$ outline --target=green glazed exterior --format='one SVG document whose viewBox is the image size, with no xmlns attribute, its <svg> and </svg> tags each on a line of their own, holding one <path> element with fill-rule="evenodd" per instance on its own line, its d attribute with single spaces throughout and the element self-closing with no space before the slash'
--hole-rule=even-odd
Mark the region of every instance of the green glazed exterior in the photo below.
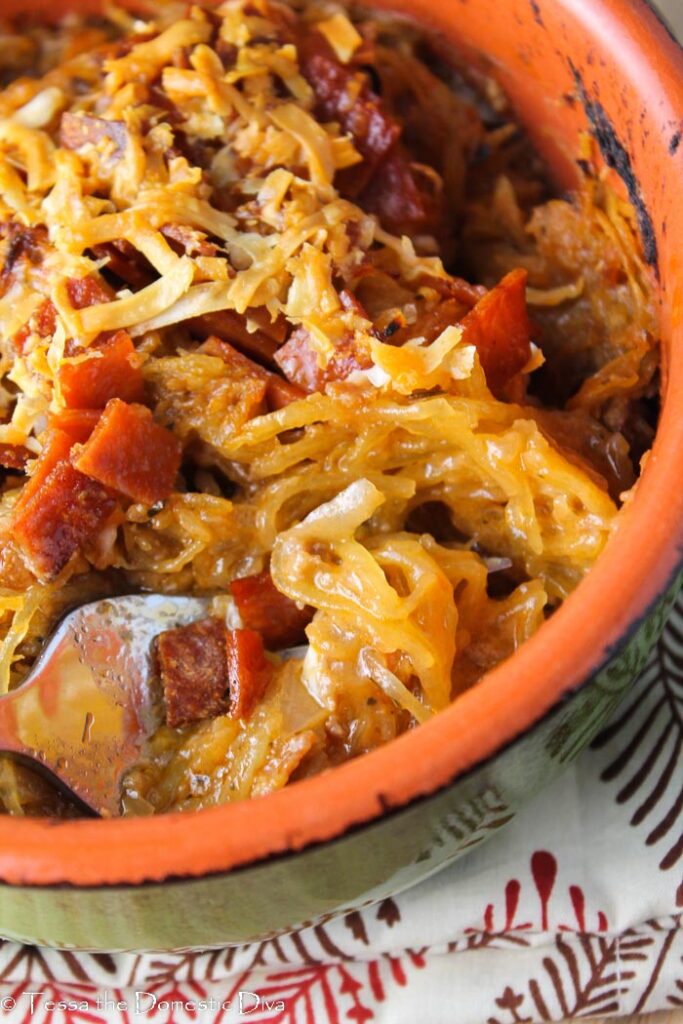
<svg viewBox="0 0 683 1024">
<path fill-rule="evenodd" d="M 560 702 L 537 725 L 498 754 L 442 790 L 330 842 L 224 874 L 128 887 L 0 887 L 0 933 L 8 938 L 52 947 L 101 951 L 187 949 L 245 943 L 322 920 L 398 892 L 422 880 L 489 838 L 512 819 L 527 799 L 559 775 L 591 741 L 642 670 L 683 582 L 683 572 L 678 574 L 665 594 L 591 679 Z"/>
</svg>

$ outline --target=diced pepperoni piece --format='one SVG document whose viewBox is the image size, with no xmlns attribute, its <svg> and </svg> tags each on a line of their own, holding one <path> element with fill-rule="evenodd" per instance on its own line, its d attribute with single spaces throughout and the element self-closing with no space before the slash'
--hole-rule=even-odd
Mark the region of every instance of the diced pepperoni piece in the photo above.
<svg viewBox="0 0 683 1024">
<path fill-rule="evenodd" d="M 30 319 L 12 338 L 13 345 L 18 353 L 22 355 L 27 339 L 33 332 L 42 338 L 46 338 L 51 336 L 55 333 L 57 312 L 53 302 L 49 299 L 44 299 Z M 72 307 L 79 310 L 88 306 L 109 301 L 113 298 L 113 292 L 102 282 L 92 277 L 86 277 L 81 279 L 71 278 L 67 280 L 67 291 Z"/>
<path fill-rule="evenodd" d="M 14 348 L 19 354 L 23 353 L 26 342 L 32 333 L 36 333 L 42 338 L 50 337 L 54 334 L 56 327 L 56 308 L 50 299 L 44 299 L 27 323 L 13 336 L 12 341 Z"/>
<path fill-rule="evenodd" d="M 51 336 L 55 333 L 57 312 L 53 302 L 49 299 L 45 299 L 38 307 L 27 323 L 15 333 L 11 340 L 15 349 L 19 354 L 23 353 L 26 342 L 33 332 L 43 339 Z M 113 298 L 113 292 L 103 283 L 92 277 L 86 277 L 81 279 L 71 278 L 67 280 L 67 291 L 72 307 L 79 310 L 88 306 L 109 301 Z"/>
<path fill-rule="evenodd" d="M 60 143 L 62 147 L 72 150 L 78 150 L 89 144 L 97 147 L 106 142 L 109 146 L 112 159 L 119 159 L 125 152 L 128 140 L 128 132 L 125 122 L 117 120 L 109 120 L 91 115 L 80 113 L 67 112 L 62 114 L 60 126 Z"/>
<path fill-rule="evenodd" d="M 128 332 L 120 331 L 92 347 L 79 362 L 63 363 L 59 372 L 59 382 L 64 403 L 69 408 L 81 408 L 92 409 L 103 408 L 111 398 L 118 398 L 127 402 L 140 402 L 144 400 L 144 383 L 139 359 Z"/>
<path fill-rule="evenodd" d="M 341 304 L 345 311 L 351 312 L 360 317 L 367 320 L 371 319 L 367 311 L 356 295 L 348 289 L 343 289 L 339 291 L 339 297 Z"/>
<path fill-rule="evenodd" d="M 232 367 L 238 377 L 249 377 L 263 382 L 265 386 L 264 393 L 269 410 L 281 408 L 305 396 L 305 392 L 294 385 L 255 363 L 227 342 L 212 336 L 197 351 L 219 357 L 228 365 Z M 250 412 L 247 419 L 259 411 L 255 406 Z"/>
<path fill-rule="evenodd" d="M 113 297 L 113 291 L 101 281 L 93 276 L 88 276 L 81 278 L 68 278 L 67 283 L 67 291 L 72 307 L 78 311 L 90 306 L 111 301 Z"/>
<path fill-rule="evenodd" d="M 19 355 L 23 354 L 26 343 L 29 337 L 32 332 L 30 323 L 27 323 L 14 334 L 12 338 L 12 344 Z"/>
<path fill-rule="evenodd" d="M 422 275 L 419 284 L 432 288 L 444 298 L 456 298 L 465 308 L 470 309 L 488 293 L 485 286 L 472 284 L 464 279 L 459 277 L 449 276 L 444 278 L 428 275 Z"/>
<path fill-rule="evenodd" d="M 171 432 L 155 423 L 149 410 L 144 406 L 126 403 L 118 399 L 112 399 L 107 405 L 90 438 L 76 456 L 74 464 L 78 470 L 136 502 L 151 505 L 167 498 L 173 490 L 181 459 L 181 445 Z"/>
<path fill-rule="evenodd" d="M 399 148 L 380 164 L 359 197 L 359 202 L 366 211 L 376 214 L 384 228 L 396 234 L 438 233 L 442 226 L 442 209 L 439 201 L 419 188 L 406 154 Z"/>
<path fill-rule="evenodd" d="M 258 574 L 233 580 L 229 586 L 238 609 L 242 624 L 247 629 L 256 631 L 262 636 L 267 648 L 275 650 L 305 642 L 305 628 L 311 620 L 314 611 L 307 607 L 302 608 L 276 588 L 269 571 L 265 571 Z"/>
<path fill-rule="evenodd" d="M 220 358 L 230 370 L 230 376 L 234 391 L 234 401 L 230 409 L 225 412 L 224 426 L 230 425 L 235 432 L 252 418 L 266 411 L 265 399 L 271 374 L 262 367 L 255 363 L 227 342 L 215 337 L 211 337 L 197 350 L 201 353 Z"/>
<path fill-rule="evenodd" d="M 214 257 L 220 252 L 217 245 L 209 241 L 206 235 L 185 225 L 170 223 L 161 227 L 161 232 L 170 242 L 174 243 L 181 253 L 196 256 Z"/>
<path fill-rule="evenodd" d="M 33 332 L 42 338 L 51 337 L 55 333 L 57 312 L 53 302 L 49 299 L 44 299 L 27 323 L 14 334 L 12 342 L 17 352 L 22 355 L 27 339 Z M 109 301 L 113 298 L 113 292 L 102 282 L 92 277 L 86 277 L 81 279 L 71 278 L 67 280 L 67 291 L 72 307 L 79 310 L 88 306 Z"/>
<path fill-rule="evenodd" d="M 319 365 L 317 352 L 311 343 L 308 332 L 304 327 L 298 327 L 293 332 L 289 340 L 275 353 L 275 360 L 287 379 L 309 393 L 322 389 L 325 383 L 325 370 Z"/>
<path fill-rule="evenodd" d="M 73 443 L 73 439 L 65 432 L 59 429 L 50 429 L 45 436 L 41 453 L 37 460 L 32 475 L 24 485 L 14 508 L 14 513 L 18 512 L 28 504 L 41 489 L 48 478 L 57 465 L 68 460 Z"/>
<path fill-rule="evenodd" d="M 189 326 L 196 335 L 203 338 L 214 336 L 232 343 L 249 356 L 264 364 L 272 364 L 274 354 L 284 337 L 277 325 L 271 325 L 268 330 L 259 328 L 251 333 L 247 328 L 245 318 L 230 310 L 202 315 L 188 322 Z"/>
<path fill-rule="evenodd" d="M 224 622 L 215 617 L 161 633 L 156 639 L 156 657 L 165 701 L 167 725 L 174 728 L 193 722 L 226 714 L 229 709 L 228 698 L 228 632 Z"/>
<path fill-rule="evenodd" d="M 518 268 L 507 275 L 477 303 L 462 321 L 464 342 L 475 345 L 490 388 L 496 395 L 507 382 L 524 368 L 531 355 L 530 342 L 531 328 L 526 303 L 526 288 L 527 272 Z"/>
<path fill-rule="evenodd" d="M 412 338 L 421 337 L 425 339 L 426 343 L 431 344 L 448 326 L 457 325 L 468 312 L 468 308 L 454 298 L 449 298 L 439 303 L 431 309 L 420 314 L 414 323 L 401 327 L 392 333 L 389 340 L 392 345 L 399 347 Z"/>
<path fill-rule="evenodd" d="M 355 371 L 369 368 L 372 364 L 370 354 L 360 349 L 352 336 L 342 340 L 324 368 L 319 365 L 317 351 L 311 342 L 309 332 L 303 327 L 297 327 L 288 341 L 275 353 L 275 359 L 287 379 L 309 393 L 322 390 L 326 383 L 337 380 L 343 380 Z"/>
<path fill-rule="evenodd" d="M 92 247 L 93 256 L 99 260 L 104 259 L 108 261 L 105 269 L 113 273 L 122 281 L 136 290 L 141 289 L 152 282 L 155 275 L 152 267 L 147 260 L 131 243 L 124 239 L 119 239 L 111 242 L 98 244 Z"/>
<path fill-rule="evenodd" d="M 73 443 L 84 444 L 92 433 L 102 414 L 101 409 L 65 409 L 51 415 L 49 421 L 49 426 L 69 435 Z"/>
<path fill-rule="evenodd" d="M 253 377 L 266 383 L 270 375 L 268 371 L 254 362 L 228 342 L 212 335 L 199 347 L 198 352 L 222 359 L 225 364 L 231 367 L 236 377 Z"/>
<path fill-rule="evenodd" d="M 228 630 L 227 641 L 227 663 L 229 687 L 229 713 L 231 717 L 244 720 L 249 718 L 264 694 L 272 675 L 272 667 L 265 655 L 263 640 L 259 633 L 248 629 Z"/>
<path fill-rule="evenodd" d="M 371 89 L 366 74 L 339 62 L 325 38 L 317 30 L 307 34 L 298 44 L 299 63 L 302 73 L 314 90 L 316 97 L 315 112 L 320 119 L 337 121 L 345 132 L 352 136 L 355 146 L 363 157 L 362 163 L 341 172 L 338 176 L 338 185 L 343 194 L 358 198 L 363 208 L 376 214 L 387 229 L 399 233 L 429 232 L 438 234 L 442 226 L 442 203 L 439 198 L 421 189 L 411 167 L 409 158 L 400 145 L 401 125 L 383 109 L 381 100 Z"/>
<path fill-rule="evenodd" d="M 29 227 L 16 220 L 11 220 L 0 224 L 0 238 L 3 242 L 0 253 L 0 262 L 2 266 L 0 273 L 0 296 L 4 295 L 14 280 L 16 271 L 21 264 L 27 262 L 36 266 L 41 262 L 47 248 L 48 238 L 47 230 L 43 226 Z"/>
<path fill-rule="evenodd" d="M 208 618 L 199 622 L 167 631 L 158 636 L 155 643 L 157 663 L 165 701 L 167 724 L 172 728 L 226 714 L 241 719 L 248 718 L 263 695 L 271 678 L 272 668 L 266 656 L 260 635 L 248 629 L 228 630 L 221 619 Z"/>
<path fill-rule="evenodd" d="M 339 62 L 327 41 L 321 33 L 314 31 L 301 38 L 297 48 L 301 72 L 314 90 L 316 97 L 315 113 L 321 120 L 338 122 L 344 132 L 352 136 L 355 145 L 365 162 L 357 168 L 351 168 L 347 179 L 353 177 L 355 188 L 345 188 L 349 192 L 358 191 L 373 175 L 375 170 L 395 147 L 401 135 L 401 126 L 383 109 L 380 99 L 371 89 L 366 75 Z"/>
<path fill-rule="evenodd" d="M 117 503 L 100 484 L 78 472 L 70 463 L 63 461 L 55 466 L 39 488 L 12 516 L 12 535 L 32 570 L 41 578 L 49 579 L 57 575 L 83 543 L 98 532 L 115 509 Z"/>
<path fill-rule="evenodd" d="M 33 457 L 31 452 L 25 447 L 20 445 L 0 444 L 0 466 L 8 469 L 21 471 L 25 469 L 27 461 Z"/>
<path fill-rule="evenodd" d="M 293 402 L 306 397 L 306 393 L 303 389 L 292 383 L 274 374 L 272 374 L 269 380 L 266 395 L 267 404 L 270 411 L 274 411 L 285 407 Z"/>
<path fill-rule="evenodd" d="M 56 309 L 50 299 L 45 299 L 36 312 L 35 316 L 36 332 L 41 337 L 48 337 L 54 334 L 56 327 Z"/>
</svg>

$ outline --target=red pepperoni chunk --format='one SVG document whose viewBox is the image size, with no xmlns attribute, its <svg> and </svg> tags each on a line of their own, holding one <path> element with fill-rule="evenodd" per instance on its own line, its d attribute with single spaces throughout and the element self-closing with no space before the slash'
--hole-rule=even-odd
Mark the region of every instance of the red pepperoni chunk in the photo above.
<svg viewBox="0 0 683 1024">
<path fill-rule="evenodd" d="M 229 369 L 228 383 L 231 393 L 231 404 L 223 413 L 223 428 L 235 432 L 245 425 L 249 420 L 267 411 L 265 400 L 268 387 L 269 373 L 240 352 L 227 342 L 211 336 L 197 351 L 222 360 Z"/>
<path fill-rule="evenodd" d="M 173 490 L 181 458 L 181 445 L 169 431 L 155 423 L 149 410 L 142 405 L 130 405 L 118 399 L 112 399 L 107 405 L 91 436 L 75 458 L 74 464 L 78 470 L 134 501 L 152 505 L 168 497 Z"/>
<path fill-rule="evenodd" d="M 403 326 L 399 328 L 390 335 L 390 341 L 392 345 L 400 346 L 406 343 L 411 338 L 420 337 L 424 338 L 426 343 L 431 344 L 448 326 L 457 325 L 468 312 L 468 307 L 463 305 L 457 298 L 447 298 L 439 303 L 429 310 L 420 314 L 413 324 Z"/>
<path fill-rule="evenodd" d="M 462 320 L 463 340 L 476 347 L 489 386 L 494 393 L 499 393 L 501 388 L 525 367 L 531 355 L 530 340 L 531 328 L 526 305 L 526 270 L 517 269 L 505 276 L 500 283 L 484 296 Z"/>
<path fill-rule="evenodd" d="M 43 578 L 50 578 L 59 572 L 79 547 L 103 525 L 115 507 L 115 501 L 102 486 L 73 469 L 70 462 L 70 455 L 75 439 L 71 432 L 52 426 L 45 438 L 43 449 L 37 461 L 32 475 L 24 486 L 14 507 L 10 521 L 12 537 L 36 575 Z"/>
<path fill-rule="evenodd" d="M 376 214 L 384 228 L 396 234 L 438 233 L 442 225 L 442 208 L 438 199 L 427 194 L 419 188 L 406 154 L 399 148 L 381 163 L 358 199 L 365 210 Z"/>
<path fill-rule="evenodd" d="M 372 364 L 370 355 L 359 348 L 352 335 L 342 340 L 324 368 L 319 365 L 317 353 L 306 328 L 298 327 L 294 331 L 287 343 L 276 352 L 275 359 L 287 379 L 308 393 L 322 390 L 327 382 L 346 379 L 354 371 L 369 368 Z"/>
<path fill-rule="evenodd" d="M 107 243 L 96 244 L 92 248 L 92 253 L 98 260 L 107 259 L 106 269 L 135 290 L 140 289 L 150 284 L 154 278 L 154 270 L 143 255 L 124 239 L 120 239 Z"/>
<path fill-rule="evenodd" d="M 232 718 L 248 719 L 262 698 L 272 675 L 272 667 L 265 655 L 263 641 L 259 633 L 246 629 L 228 630 L 227 645 L 227 660 L 229 687 L 229 713 Z"/>
<path fill-rule="evenodd" d="M 78 150 L 87 145 L 99 146 L 103 143 L 109 145 L 112 160 L 122 157 L 127 147 L 128 137 L 128 132 L 125 122 L 116 120 L 109 120 L 82 113 L 65 112 L 62 116 L 60 126 L 60 143 L 63 148 L 74 150 Z"/>
<path fill-rule="evenodd" d="M 199 352 L 222 359 L 225 364 L 231 367 L 236 377 L 252 377 L 266 383 L 270 375 L 269 372 L 249 358 L 228 342 L 212 335 L 198 348 Z"/>
<path fill-rule="evenodd" d="M 263 363 L 271 364 L 276 349 L 284 338 L 280 324 L 267 324 L 267 329 L 259 328 L 251 333 L 247 330 L 245 318 L 230 310 L 224 310 L 195 318 L 188 323 L 197 336 L 205 338 L 216 337 L 222 340 L 227 340 L 237 346 L 249 356 Z"/>
<path fill-rule="evenodd" d="M 208 618 L 187 626 L 168 630 L 156 638 L 156 654 L 166 707 L 166 719 L 169 726 L 174 727 L 228 713 L 228 671 L 227 630 L 225 624 L 217 618 Z"/>
<path fill-rule="evenodd" d="M 3 243 L 2 248 L 2 266 L 0 270 L 0 296 L 4 296 L 11 284 L 16 278 L 16 273 L 22 265 L 30 264 L 39 265 L 42 261 L 47 250 L 48 236 L 47 229 L 43 226 L 29 227 L 16 220 L 10 220 L 0 224 L 0 239 Z"/>
<path fill-rule="evenodd" d="M 260 398 L 265 397 L 269 410 L 281 408 L 300 398 L 305 397 L 304 391 L 255 363 L 229 343 L 211 335 L 198 351 L 218 357 L 233 368 L 237 377 L 244 377 L 263 382 L 264 388 Z M 245 421 L 260 412 L 257 401 L 245 417 Z"/>
<path fill-rule="evenodd" d="M 51 299 L 45 299 L 40 305 L 26 324 L 16 332 L 12 339 L 13 344 L 18 353 L 23 353 L 25 344 L 31 333 L 36 333 L 43 339 L 51 336 L 55 333 L 57 311 Z M 82 279 L 70 278 L 67 282 L 67 291 L 72 307 L 79 310 L 92 305 L 112 300 L 113 294 L 104 284 L 93 277 L 87 277 Z"/>
<path fill-rule="evenodd" d="M 25 447 L 20 445 L 0 444 L 0 466 L 8 469 L 21 471 L 25 469 L 27 461 L 33 457 L 30 451 Z"/>
<path fill-rule="evenodd" d="M 56 308 L 50 299 L 44 299 L 28 322 L 13 336 L 12 341 L 14 347 L 18 353 L 22 354 L 27 340 L 32 333 L 36 333 L 42 338 L 50 337 L 56 329 Z"/>
<path fill-rule="evenodd" d="M 444 298 L 453 298 L 469 310 L 487 294 L 487 290 L 485 286 L 473 284 L 462 278 L 454 276 L 442 278 L 429 275 L 421 275 L 420 284 L 432 288 Z"/>
<path fill-rule="evenodd" d="M 54 428 L 68 435 L 74 443 L 84 444 L 92 433 L 102 414 L 101 409 L 65 409 L 51 416 L 49 422 L 50 428 Z"/>
<path fill-rule="evenodd" d="M 80 279 L 70 278 L 67 282 L 67 291 L 71 304 L 74 309 L 80 310 L 90 306 L 111 301 L 113 297 L 113 291 L 100 280 L 92 276 L 88 276 Z"/>
<path fill-rule="evenodd" d="M 42 337 L 48 337 L 55 333 L 56 325 L 56 310 L 53 303 L 50 299 L 45 299 L 35 314 L 36 326 L 37 333 Z"/>
<path fill-rule="evenodd" d="M 15 515 L 30 502 L 33 497 L 38 494 L 40 490 L 56 466 L 63 462 L 68 461 L 74 439 L 61 429 L 51 429 L 45 437 L 42 450 L 31 476 L 24 486 L 14 507 Z"/>
<path fill-rule="evenodd" d="M 223 622 L 216 618 L 208 618 L 199 622 L 164 632 L 156 639 L 156 656 L 166 707 L 167 724 L 174 728 L 190 723 L 227 714 L 234 718 L 246 719 L 250 716 L 264 693 L 272 674 L 272 666 L 266 658 L 262 640 L 259 634 L 249 630 L 228 630 Z"/>
<path fill-rule="evenodd" d="M 350 134 L 364 162 L 339 173 L 339 188 L 345 194 L 359 199 L 364 209 L 376 213 L 386 228 L 397 233 L 438 232 L 442 213 L 441 202 L 420 189 L 411 168 L 409 158 L 400 145 L 401 125 L 383 109 L 381 99 L 371 90 L 367 75 L 338 61 L 326 39 L 318 31 L 313 31 L 300 40 L 297 48 L 301 72 L 314 90 L 316 98 L 315 112 L 319 119 L 338 122 L 344 132 Z"/>
<path fill-rule="evenodd" d="M 267 404 L 270 411 L 278 410 L 285 407 L 293 402 L 306 397 L 306 392 L 301 388 L 287 380 L 281 378 L 273 374 L 269 380 L 266 395 Z"/>
<path fill-rule="evenodd" d="M 59 381 L 65 406 L 75 409 L 92 409 L 103 408 L 111 398 L 118 398 L 127 402 L 139 402 L 144 400 L 144 385 L 139 359 L 128 332 L 120 331 L 93 346 L 81 361 L 73 363 L 64 363 L 59 372 Z"/>
<path fill-rule="evenodd" d="M 230 585 L 231 592 L 240 614 L 242 624 L 246 629 L 258 632 L 269 649 L 275 650 L 305 642 L 305 628 L 311 620 L 314 611 L 307 607 L 302 608 L 276 588 L 269 571 L 265 571 L 259 574 L 233 580 Z"/>
<path fill-rule="evenodd" d="M 364 158 L 363 168 L 350 168 L 351 176 L 355 179 L 356 192 L 371 178 L 375 170 L 395 147 L 401 135 L 401 126 L 383 110 L 380 99 L 371 89 L 366 75 L 339 62 L 325 38 L 316 30 L 305 36 L 298 44 L 298 55 L 301 72 L 314 90 L 316 98 L 315 113 L 320 120 L 338 122 L 344 132 L 352 136 L 355 146 Z"/>
<path fill-rule="evenodd" d="M 80 473 L 65 461 L 61 461 L 51 471 L 45 480 L 14 513 L 12 519 L 12 536 L 33 571 L 41 578 L 48 579 L 57 575 L 83 543 L 96 533 L 104 524 L 116 507 L 116 502 L 100 484 Z"/>
</svg>

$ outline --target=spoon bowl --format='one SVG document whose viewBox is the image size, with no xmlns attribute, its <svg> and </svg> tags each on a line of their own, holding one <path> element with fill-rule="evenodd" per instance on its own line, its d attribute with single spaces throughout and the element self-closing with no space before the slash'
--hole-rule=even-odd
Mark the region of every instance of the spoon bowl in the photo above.
<svg viewBox="0 0 683 1024">
<path fill-rule="evenodd" d="M 160 694 L 153 681 L 152 642 L 160 632 L 190 623 L 209 614 L 209 599 L 149 594 L 101 600 L 78 608 L 66 617 L 52 637 L 27 680 L 20 687 L 0 699 L 0 750 L 33 762 L 77 798 L 81 804 L 102 817 L 115 817 L 121 813 L 120 795 L 123 776 L 140 758 L 145 742 L 163 720 Z"/>
</svg>

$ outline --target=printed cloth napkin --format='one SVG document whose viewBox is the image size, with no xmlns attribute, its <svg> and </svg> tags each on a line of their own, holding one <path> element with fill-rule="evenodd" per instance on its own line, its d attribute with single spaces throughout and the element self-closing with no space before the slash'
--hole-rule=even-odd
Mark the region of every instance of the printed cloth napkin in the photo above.
<svg viewBox="0 0 683 1024">
<path fill-rule="evenodd" d="M 427 882 L 395 898 L 314 927 L 252 945 L 202 953 L 95 955 L 22 947 L 9 942 L 0 945 L 0 1018 L 8 1024 L 198 1024 L 236 1024 L 243 1021 L 295 1024 L 527 1024 L 573 1017 L 622 1015 L 683 1005 L 683 595 L 643 674 L 606 729 L 572 769 L 533 802 L 496 837 Z"/>
</svg>

